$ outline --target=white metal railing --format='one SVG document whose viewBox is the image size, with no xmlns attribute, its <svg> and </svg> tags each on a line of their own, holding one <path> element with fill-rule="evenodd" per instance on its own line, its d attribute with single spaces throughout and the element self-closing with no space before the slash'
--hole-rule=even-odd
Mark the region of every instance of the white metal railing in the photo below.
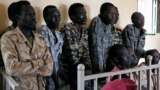
<svg viewBox="0 0 160 90">
<path fill-rule="evenodd" d="M 147 58 L 149 61 L 149 66 L 147 67 L 139 67 L 131 69 L 124 70 L 113 72 L 109 72 L 97 74 L 89 75 L 85 76 L 84 72 L 85 68 L 83 64 L 79 64 L 77 69 L 78 69 L 77 73 L 78 73 L 77 81 L 78 85 L 77 89 L 80 90 L 84 90 L 84 82 L 88 80 L 94 80 L 94 90 L 98 90 L 98 88 L 97 79 L 100 78 L 107 77 L 105 78 L 116 75 L 120 75 L 121 76 L 123 74 L 131 74 L 137 72 L 138 72 L 138 77 L 139 75 L 138 82 L 138 90 L 141 90 L 141 85 L 142 85 L 141 81 L 142 75 L 140 74 L 144 71 L 147 71 L 147 90 L 152 90 L 151 87 L 152 89 L 151 84 L 151 70 L 153 69 L 157 69 L 157 85 L 158 89 L 156 90 L 160 90 L 159 83 L 160 85 L 160 79 L 159 81 L 160 75 L 160 66 L 159 64 L 155 65 L 151 65 L 152 56 L 147 56 Z"/>
<path fill-rule="evenodd" d="M 157 85 L 158 89 L 156 90 L 160 90 L 159 84 L 160 86 L 160 79 L 159 81 L 160 75 L 160 65 L 156 64 L 158 65 L 151 65 L 151 62 L 152 58 L 153 57 L 149 56 L 147 58 L 149 61 L 150 62 L 148 67 L 140 67 L 132 69 L 123 70 L 115 72 L 110 72 L 97 74 L 89 75 L 85 76 L 84 69 L 85 71 L 85 68 L 83 64 L 78 65 L 78 77 L 77 75 L 78 81 L 77 79 L 78 87 L 77 86 L 78 90 L 84 90 L 84 82 L 88 80 L 93 80 L 94 82 L 94 90 L 98 90 L 98 86 L 97 79 L 100 78 L 107 77 L 105 78 L 116 75 L 120 75 L 121 76 L 123 74 L 131 74 L 137 72 L 138 72 L 138 77 L 139 75 L 138 82 L 138 89 L 141 90 L 141 75 L 142 71 L 147 71 L 147 88 L 148 90 L 152 90 L 151 87 L 151 70 L 153 69 L 157 69 Z M 2 74 L 3 82 L 3 86 L 4 87 L 0 88 L 0 90 L 20 90 L 19 87 L 18 83 L 16 83 L 16 82 L 12 77 L 7 75 L 4 71 L 4 69 L 0 69 L 0 73 Z"/>
<path fill-rule="evenodd" d="M 0 73 L 2 77 L 2 84 L 3 84 L 1 88 L 0 86 L 0 90 L 20 90 L 19 87 L 18 83 L 16 83 L 16 82 L 12 77 L 7 75 L 4 70 L 5 69 L 0 69 Z"/>
</svg>

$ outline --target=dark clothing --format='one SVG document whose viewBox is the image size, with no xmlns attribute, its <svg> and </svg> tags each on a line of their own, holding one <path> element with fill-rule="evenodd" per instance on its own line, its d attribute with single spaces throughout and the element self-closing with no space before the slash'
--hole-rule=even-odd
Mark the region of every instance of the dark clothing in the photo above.
<svg viewBox="0 0 160 90">
<path fill-rule="evenodd" d="M 100 18 L 101 17 L 94 17 L 92 21 L 89 28 L 89 35 L 88 37 L 89 43 L 90 59 L 91 57 L 92 67 L 93 73 L 98 73 L 105 72 L 106 65 L 106 61 L 108 57 L 108 52 L 110 47 L 115 44 L 122 44 L 122 32 L 121 30 L 114 27 L 113 25 L 109 24 L 107 25 L 102 22 Z"/>
<path fill-rule="evenodd" d="M 71 88 L 73 88 L 73 90 L 76 90 L 77 88 L 77 65 L 80 64 L 84 64 L 85 66 L 85 74 L 91 74 L 91 63 L 89 55 L 88 44 L 88 32 L 86 28 L 82 27 L 81 32 L 79 35 L 77 32 L 77 28 L 75 24 L 73 23 L 69 23 L 65 25 L 63 29 L 64 33 L 63 31 L 64 37 L 64 44 L 62 48 L 62 54 L 60 58 L 60 61 L 62 65 L 61 70 L 64 75 L 61 74 L 65 80 L 69 82 L 67 83 L 70 83 Z"/>
<path fill-rule="evenodd" d="M 133 49 L 138 57 L 139 59 L 142 55 L 143 57 L 144 51 L 144 49 L 143 49 L 145 45 L 145 39 L 146 33 L 145 35 L 146 30 L 144 29 L 139 29 L 134 26 L 131 24 L 130 24 L 126 26 L 123 31 L 122 36 L 124 45 L 129 48 Z"/>
</svg>

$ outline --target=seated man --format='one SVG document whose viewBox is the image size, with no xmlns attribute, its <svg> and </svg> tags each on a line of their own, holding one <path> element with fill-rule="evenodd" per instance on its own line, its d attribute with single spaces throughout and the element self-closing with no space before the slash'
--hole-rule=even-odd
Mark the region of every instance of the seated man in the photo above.
<svg viewBox="0 0 160 90">
<path fill-rule="evenodd" d="M 35 32 L 36 28 L 36 21 L 35 12 L 33 8 L 28 1 L 20 1 L 18 2 L 17 3 L 17 10 L 16 14 L 17 28 L 13 29 L 14 30 L 9 31 L 4 34 L 3 35 L 1 39 L 1 50 L 5 67 L 5 70 L 8 75 L 13 76 L 13 77 L 19 85 L 20 86 L 20 90 L 45 90 L 45 84 L 43 78 L 43 76 L 49 76 L 52 74 L 53 68 L 53 61 L 51 55 L 47 46 L 44 41 L 44 37 L 39 34 Z"/>
<path fill-rule="evenodd" d="M 145 62 L 140 63 L 139 66 L 140 67 L 147 67 L 149 64 L 149 62 L 147 58 L 146 58 L 149 54 L 150 55 L 153 57 L 151 63 L 151 65 L 158 64 L 160 59 L 159 53 L 156 49 L 152 49 L 147 51 L 146 50 Z M 151 75 L 152 80 L 151 83 L 152 81 L 151 85 L 153 89 L 154 90 L 158 90 L 157 85 L 157 71 L 154 69 L 153 68 Z M 143 71 L 142 74 L 143 77 L 141 78 L 142 84 L 142 88 L 147 89 L 147 72 L 145 71 Z"/>
<path fill-rule="evenodd" d="M 128 48 L 129 52 L 129 59 L 131 62 L 131 68 L 133 68 L 137 66 L 139 61 L 134 51 L 135 50 L 133 50 L 130 48 Z"/>
<path fill-rule="evenodd" d="M 120 70 L 127 69 L 125 68 L 130 68 L 131 66 L 132 61 L 130 60 L 129 59 L 129 53 L 128 49 L 124 46 L 119 44 L 116 44 L 112 46 L 109 51 L 108 56 L 108 60 L 106 62 L 106 71 L 109 72 L 115 69 L 116 68 Z"/>
<path fill-rule="evenodd" d="M 106 64 L 106 68 L 107 72 L 111 72 L 109 71 L 113 72 L 126 69 L 131 67 L 132 63 L 132 61 L 128 58 L 130 57 L 129 52 L 129 51 L 125 46 L 118 44 L 116 44 L 112 46 L 109 51 L 108 56 L 109 54 L 108 59 Z M 133 81 L 129 79 L 129 75 L 125 74 L 122 74 L 121 77 L 122 78 L 124 79 L 119 79 L 119 76 L 118 75 L 112 76 L 109 78 L 107 79 L 111 79 L 111 81 L 106 83 L 102 89 L 103 90 L 118 90 L 116 89 L 121 88 L 121 90 L 136 90 L 137 86 L 136 85 Z"/>
</svg>

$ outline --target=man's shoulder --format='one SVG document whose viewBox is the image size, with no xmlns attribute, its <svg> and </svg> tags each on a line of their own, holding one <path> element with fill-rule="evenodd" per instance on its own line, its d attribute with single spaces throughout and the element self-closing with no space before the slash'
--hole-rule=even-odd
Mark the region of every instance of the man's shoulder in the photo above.
<svg viewBox="0 0 160 90">
<path fill-rule="evenodd" d="M 127 24 L 125 28 L 132 29 L 130 28 L 134 28 L 133 24 L 128 24 L 128 26 Z"/>
<path fill-rule="evenodd" d="M 45 25 L 41 25 L 39 29 L 38 30 L 39 33 L 46 32 L 48 32 L 49 28 Z"/>
<path fill-rule="evenodd" d="M 35 40 L 38 45 L 44 47 L 48 45 L 45 43 L 45 37 L 37 32 L 34 32 Z"/>
<path fill-rule="evenodd" d="M 60 31 L 63 35 L 67 33 L 70 33 L 71 32 L 71 28 L 74 26 L 70 23 L 68 23 L 64 24 L 64 25 L 60 30 Z"/>
<path fill-rule="evenodd" d="M 113 26 L 111 24 L 107 24 L 106 26 L 106 24 L 102 22 L 101 18 L 98 16 L 93 18 L 91 23 L 90 26 L 92 26 L 94 28 L 98 28 L 99 29 L 104 27 L 107 28 L 111 28 Z"/>
<path fill-rule="evenodd" d="M 98 16 L 97 16 L 92 19 L 92 23 L 100 23 L 101 21 L 100 17 Z"/>
<path fill-rule="evenodd" d="M 126 32 L 131 32 L 134 28 L 133 24 L 130 24 L 126 25 L 126 26 L 123 31 Z"/>
<path fill-rule="evenodd" d="M 17 37 L 17 33 L 15 29 L 8 31 L 3 34 L 1 38 L 5 37 L 12 38 L 16 38 Z"/>
<path fill-rule="evenodd" d="M 74 23 L 72 22 L 68 23 L 66 23 L 63 28 L 63 32 L 66 33 L 71 33 L 74 29 L 75 31 L 76 27 Z"/>
<path fill-rule="evenodd" d="M 101 17 L 97 16 L 92 19 L 93 20 L 100 20 L 100 18 Z"/>
<path fill-rule="evenodd" d="M 70 22 L 71 23 L 66 23 L 63 28 L 65 29 L 69 29 L 74 27 L 74 23 Z"/>
<path fill-rule="evenodd" d="M 122 32 L 122 29 L 118 28 L 116 28 L 117 33 L 118 32 Z"/>
<path fill-rule="evenodd" d="M 39 38 L 44 39 L 44 36 L 38 33 L 39 32 L 34 32 L 34 35 Z"/>
<path fill-rule="evenodd" d="M 43 30 L 50 29 L 45 25 L 41 25 L 39 29 L 39 30 Z"/>
</svg>

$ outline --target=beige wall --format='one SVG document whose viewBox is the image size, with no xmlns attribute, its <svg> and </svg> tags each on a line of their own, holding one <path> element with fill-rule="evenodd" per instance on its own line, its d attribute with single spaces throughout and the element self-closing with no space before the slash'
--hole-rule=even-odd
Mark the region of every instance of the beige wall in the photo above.
<svg viewBox="0 0 160 90">
<path fill-rule="evenodd" d="M 43 8 L 47 5 L 54 5 L 58 7 L 61 13 L 61 18 L 62 18 L 61 22 L 61 26 L 63 26 L 63 24 L 70 21 L 68 17 L 67 11 L 68 13 L 68 8 L 71 4 L 76 2 L 80 2 L 84 4 L 87 11 L 88 21 L 87 27 L 88 26 L 92 18 L 98 15 L 99 13 L 99 9 L 102 3 L 107 2 L 107 1 L 112 3 L 116 6 L 118 7 L 120 13 L 120 17 L 119 21 L 117 25 L 118 26 L 121 28 L 124 28 L 127 24 L 131 23 L 130 17 L 133 12 L 137 11 L 137 0 L 29 0 L 36 11 L 37 17 L 38 26 L 42 25 L 40 24 L 45 24 L 43 18 L 42 19 L 42 14 Z M 15 1 L 18 1 L 16 0 L 0 0 L 0 32 L 2 33 L 9 24 L 10 26 L 10 21 L 8 20 L 7 13 L 7 9 L 10 4 Z M 152 35 L 148 36 L 147 36 L 146 40 L 146 44 L 145 49 L 154 48 L 156 48 L 160 50 L 160 42 L 157 41 L 160 41 L 158 38 L 160 38 L 160 35 L 150 36 Z"/>
<path fill-rule="evenodd" d="M 62 21 L 61 20 L 62 25 L 67 22 L 69 22 L 68 13 L 68 8 L 71 4 L 76 2 L 80 2 L 84 4 L 87 11 L 88 18 L 88 25 L 91 20 L 91 19 L 99 14 L 99 10 L 102 3 L 107 2 L 105 1 L 111 2 L 116 5 L 119 9 L 120 14 L 120 18 L 118 26 L 124 27 L 126 24 L 130 23 L 130 19 L 131 13 L 137 10 L 137 0 L 30 0 L 31 3 L 35 8 L 37 15 L 37 19 L 38 25 L 44 24 L 43 17 L 42 19 L 42 14 L 43 8 L 47 5 L 54 5 L 58 8 L 60 9 Z M 0 22 L 0 31 L 3 31 L 10 23 L 7 16 L 7 9 L 10 4 L 15 1 L 18 1 L 16 0 L 0 0 Z"/>
</svg>

